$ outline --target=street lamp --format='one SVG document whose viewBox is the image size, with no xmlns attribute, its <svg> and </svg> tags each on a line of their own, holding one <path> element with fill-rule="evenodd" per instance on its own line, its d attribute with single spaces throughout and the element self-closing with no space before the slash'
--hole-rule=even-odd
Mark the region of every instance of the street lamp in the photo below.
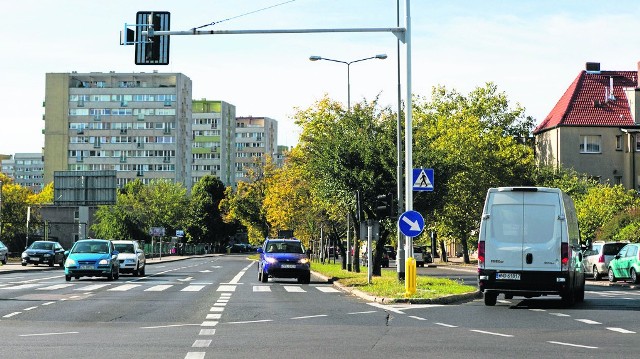
<svg viewBox="0 0 640 359">
<path fill-rule="evenodd" d="M 344 61 L 326 58 L 319 56 L 310 56 L 308 60 L 314 61 L 323 60 L 335 62 L 342 63 L 347 65 L 347 71 L 348 93 L 348 109 L 350 112 L 350 65 L 354 63 L 372 59 L 379 59 L 383 60 L 387 58 L 387 54 L 378 54 L 378 55 L 351 61 Z"/>
</svg>

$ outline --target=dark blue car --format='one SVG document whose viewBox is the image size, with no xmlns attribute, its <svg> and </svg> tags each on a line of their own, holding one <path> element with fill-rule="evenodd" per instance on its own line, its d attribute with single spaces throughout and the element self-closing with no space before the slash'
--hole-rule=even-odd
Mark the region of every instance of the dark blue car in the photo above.
<svg viewBox="0 0 640 359">
<path fill-rule="evenodd" d="M 267 239 L 262 246 L 257 250 L 260 255 L 258 270 L 258 279 L 264 283 L 268 282 L 268 277 L 281 278 L 297 278 L 298 282 L 306 284 L 310 283 L 310 262 L 305 249 L 300 241 L 296 239 Z"/>
</svg>

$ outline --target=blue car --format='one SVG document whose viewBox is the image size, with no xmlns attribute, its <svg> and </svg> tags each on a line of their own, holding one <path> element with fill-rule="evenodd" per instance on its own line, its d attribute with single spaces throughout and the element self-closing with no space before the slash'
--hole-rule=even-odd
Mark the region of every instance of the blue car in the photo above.
<svg viewBox="0 0 640 359">
<path fill-rule="evenodd" d="M 64 265 L 66 281 L 70 281 L 73 276 L 77 279 L 84 276 L 95 277 L 106 277 L 110 280 L 119 279 L 119 267 L 118 252 L 110 240 L 96 239 L 78 240 L 73 246 L 70 251 L 65 252 L 66 260 Z"/>
<path fill-rule="evenodd" d="M 268 277 L 281 278 L 297 278 L 298 282 L 306 284 L 310 283 L 310 262 L 305 249 L 301 242 L 296 239 L 267 239 L 261 247 L 257 251 L 260 255 L 258 270 L 258 279 L 264 283 L 268 282 Z"/>
</svg>

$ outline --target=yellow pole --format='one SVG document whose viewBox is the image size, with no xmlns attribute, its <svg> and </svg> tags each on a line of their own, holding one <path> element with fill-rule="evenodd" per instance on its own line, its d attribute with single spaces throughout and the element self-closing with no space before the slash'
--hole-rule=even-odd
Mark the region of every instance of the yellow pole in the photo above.
<svg viewBox="0 0 640 359">
<path fill-rule="evenodd" d="M 406 266 L 405 289 L 406 289 L 405 296 L 406 297 L 412 296 L 416 291 L 416 261 L 414 257 L 409 257 L 406 262 Z"/>
</svg>

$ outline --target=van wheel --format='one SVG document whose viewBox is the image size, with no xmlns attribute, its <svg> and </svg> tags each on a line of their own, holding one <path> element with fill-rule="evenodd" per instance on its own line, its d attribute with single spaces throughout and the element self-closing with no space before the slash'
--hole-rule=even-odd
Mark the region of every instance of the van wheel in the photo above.
<svg viewBox="0 0 640 359">
<path fill-rule="evenodd" d="M 634 268 L 632 268 L 630 274 L 630 276 L 632 283 L 637 284 L 639 283 L 639 279 L 637 274 Z"/>
<path fill-rule="evenodd" d="M 601 279 L 601 275 L 598 271 L 596 266 L 593 266 L 593 270 L 592 274 L 593 276 L 593 280 L 597 281 Z"/>
<path fill-rule="evenodd" d="M 484 297 L 484 302 L 486 306 L 495 306 L 497 302 L 497 298 L 498 294 L 493 292 L 485 292 Z"/>
<path fill-rule="evenodd" d="M 617 281 L 617 279 L 614 274 L 612 269 L 610 268 L 609 267 L 608 274 L 608 278 L 609 282 L 613 282 L 612 283 Z"/>
</svg>

